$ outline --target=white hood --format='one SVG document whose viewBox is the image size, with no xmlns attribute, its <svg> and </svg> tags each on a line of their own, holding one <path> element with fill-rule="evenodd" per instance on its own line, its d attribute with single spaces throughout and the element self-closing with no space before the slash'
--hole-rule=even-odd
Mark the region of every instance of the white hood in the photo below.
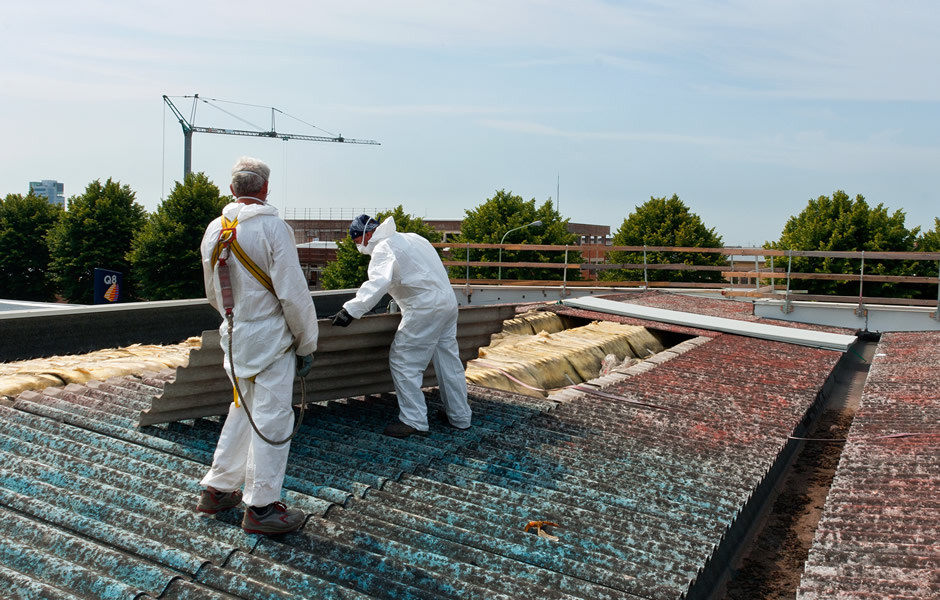
<svg viewBox="0 0 940 600">
<path fill-rule="evenodd" d="M 376 245 L 382 241 L 389 238 L 392 234 L 396 233 L 396 227 L 393 217 L 389 216 L 375 229 L 372 236 L 367 245 L 361 244 L 357 246 L 360 252 L 367 255 L 371 255 Z"/>
<path fill-rule="evenodd" d="M 230 220 L 238 219 L 242 222 L 255 216 L 262 215 L 270 215 L 277 216 L 277 211 L 276 207 L 265 204 L 246 204 L 238 202 L 232 202 L 223 207 L 223 215 Z"/>
</svg>

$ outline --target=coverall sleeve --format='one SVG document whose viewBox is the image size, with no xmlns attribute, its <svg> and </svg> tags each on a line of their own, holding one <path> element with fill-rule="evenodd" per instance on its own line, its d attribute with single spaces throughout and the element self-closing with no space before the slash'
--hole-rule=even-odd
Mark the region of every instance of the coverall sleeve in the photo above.
<svg viewBox="0 0 940 600">
<path fill-rule="evenodd" d="M 217 310 L 219 310 L 218 293 L 216 286 L 217 279 L 211 261 L 211 256 L 215 246 L 218 236 L 218 231 L 214 230 L 213 224 L 210 224 L 205 233 L 200 246 L 201 250 L 204 279 L 204 283 L 207 299 L 210 305 Z"/>
<path fill-rule="evenodd" d="M 272 240 L 273 261 L 270 275 L 285 318 L 289 328 L 294 337 L 294 350 L 296 354 L 305 356 L 314 352 L 317 348 L 318 334 L 318 327 L 316 310 L 300 264 L 292 232 L 286 223 L 280 222 L 276 228 L 276 232 Z"/>
<path fill-rule="evenodd" d="M 357 292 L 356 297 L 346 302 L 343 307 L 354 318 L 358 319 L 374 307 L 377 302 L 388 292 L 394 277 L 396 266 L 395 257 L 386 244 L 381 244 L 373 252 L 368 269 L 369 279 L 361 285 Z"/>
</svg>

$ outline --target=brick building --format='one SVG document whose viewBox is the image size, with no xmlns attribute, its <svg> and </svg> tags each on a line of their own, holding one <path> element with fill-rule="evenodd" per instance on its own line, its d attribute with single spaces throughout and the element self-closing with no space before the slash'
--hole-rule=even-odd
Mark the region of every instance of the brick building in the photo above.
<svg viewBox="0 0 940 600">
<path fill-rule="evenodd" d="M 293 228 L 301 265 L 307 277 L 308 283 L 312 288 L 319 288 L 320 273 L 325 266 L 336 258 L 336 242 L 347 236 L 349 223 L 359 214 L 376 214 L 390 209 L 301 209 L 287 211 L 285 220 Z M 575 243 L 580 246 L 595 246 L 595 252 L 584 252 L 584 260 L 603 260 L 603 253 L 599 247 L 611 244 L 610 226 L 575 223 L 568 223 L 568 231 L 578 236 Z M 442 241 L 447 241 L 460 233 L 462 220 L 458 219 L 423 219 L 425 223 L 442 233 Z"/>
</svg>

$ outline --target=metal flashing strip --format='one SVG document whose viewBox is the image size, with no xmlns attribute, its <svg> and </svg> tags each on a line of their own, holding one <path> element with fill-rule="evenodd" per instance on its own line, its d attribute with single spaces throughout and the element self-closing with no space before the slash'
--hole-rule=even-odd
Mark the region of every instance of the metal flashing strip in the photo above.
<svg viewBox="0 0 940 600">
<path fill-rule="evenodd" d="M 620 302 L 601 298 L 579 298 L 561 301 L 563 305 L 593 311 L 693 327 L 751 337 L 845 352 L 855 343 L 857 336 L 829 333 L 739 320 L 657 308 Z"/>
</svg>

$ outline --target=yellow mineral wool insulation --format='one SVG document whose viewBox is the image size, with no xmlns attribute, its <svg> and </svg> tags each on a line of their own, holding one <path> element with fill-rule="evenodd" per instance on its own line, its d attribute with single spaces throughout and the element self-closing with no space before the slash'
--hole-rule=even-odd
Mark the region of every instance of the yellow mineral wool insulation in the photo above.
<svg viewBox="0 0 940 600">
<path fill-rule="evenodd" d="M 627 338 L 633 348 L 637 357 L 644 358 L 661 352 L 665 349 L 661 342 L 646 329 L 641 327 Z"/>
<path fill-rule="evenodd" d="M 492 348 L 480 350 L 480 358 L 487 364 L 494 364 L 507 371 L 526 383 L 535 387 L 546 388 L 562 387 L 569 384 L 564 377 L 564 373 L 573 369 L 563 355 L 550 348 L 546 350 L 545 343 L 550 338 L 550 334 L 542 332 L 533 336 L 513 336 L 511 340 Z"/>
<path fill-rule="evenodd" d="M 541 352 L 551 352 L 565 357 L 574 372 L 567 371 L 574 381 L 586 381 L 598 377 L 601 364 L 606 355 L 612 354 L 620 359 L 635 356 L 627 338 L 643 328 L 612 323 L 602 326 L 596 322 L 584 326 L 570 329 L 549 335 L 545 334 L 544 338 L 523 347 L 534 348 Z M 533 336 L 533 341 L 541 336 Z"/>
<path fill-rule="evenodd" d="M 508 320 L 504 321 L 503 332 L 510 334 L 525 334 L 529 335 L 544 331 L 552 333 L 565 329 L 560 318 L 556 313 L 545 311 L 530 311 Z"/>
<path fill-rule="evenodd" d="M 607 332 L 613 335 L 618 335 L 627 334 L 626 340 L 629 342 L 635 356 L 642 358 L 661 352 L 664 348 L 657 338 L 650 333 L 645 327 L 625 325 L 607 321 L 593 321 L 590 326 L 596 331 L 601 332 Z"/>
<path fill-rule="evenodd" d="M 545 390 L 559 388 L 597 378 L 606 356 L 619 361 L 636 357 L 635 348 L 640 351 L 643 358 L 662 349 L 661 344 L 643 327 L 601 321 L 553 333 L 543 331 L 533 335 L 508 335 L 496 344 L 479 350 L 480 359 L 468 363 L 466 372 L 468 383 L 534 396 L 547 395 L 527 388 L 511 379 L 515 378 L 529 386 Z"/>
<path fill-rule="evenodd" d="M 514 318 L 504 321 L 502 332 L 492 336 L 491 344 L 500 343 L 507 337 L 517 335 L 532 335 L 543 332 L 555 333 L 564 329 L 564 325 L 561 319 L 556 313 L 545 311 L 529 311 Z"/>
<path fill-rule="evenodd" d="M 500 365 L 499 369 L 478 365 L 475 360 L 467 364 L 466 376 L 468 383 L 490 388 L 507 391 L 529 396 L 542 397 L 546 395 L 533 390 L 507 377 L 504 373 L 508 373 L 520 381 L 534 388 L 539 388 L 540 381 L 518 365 Z"/>
<path fill-rule="evenodd" d="M 192 337 L 179 344 L 171 345 L 134 345 L 123 348 L 112 348 L 79 355 L 65 355 L 5 363 L 0 363 L 0 396 L 14 397 L 22 391 L 43 389 L 52 386 L 61 386 L 71 383 L 85 383 L 91 380 L 104 380 L 112 377 L 161 371 L 188 365 L 189 351 L 201 347 L 201 337 Z"/>
<path fill-rule="evenodd" d="M 66 382 L 52 375 L 40 374 L 15 374 L 13 375 L 6 375 L 0 378 L 0 397 L 7 396 L 12 398 L 24 391 L 44 389 L 48 387 L 63 386 Z"/>
<path fill-rule="evenodd" d="M 514 354 L 521 357 L 528 356 L 551 357 L 554 362 L 552 366 L 553 371 L 547 375 L 548 379 L 556 384 L 551 387 L 562 387 L 573 382 L 581 382 L 594 377 L 604 354 L 590 341 L 571 336 L 566 336 L 566 332 L 560 332 L 552 334 L 543 332 L 529 338 L 533 341 L 527 344 L 517 344 L 512 350 Z"/>
</svg>

